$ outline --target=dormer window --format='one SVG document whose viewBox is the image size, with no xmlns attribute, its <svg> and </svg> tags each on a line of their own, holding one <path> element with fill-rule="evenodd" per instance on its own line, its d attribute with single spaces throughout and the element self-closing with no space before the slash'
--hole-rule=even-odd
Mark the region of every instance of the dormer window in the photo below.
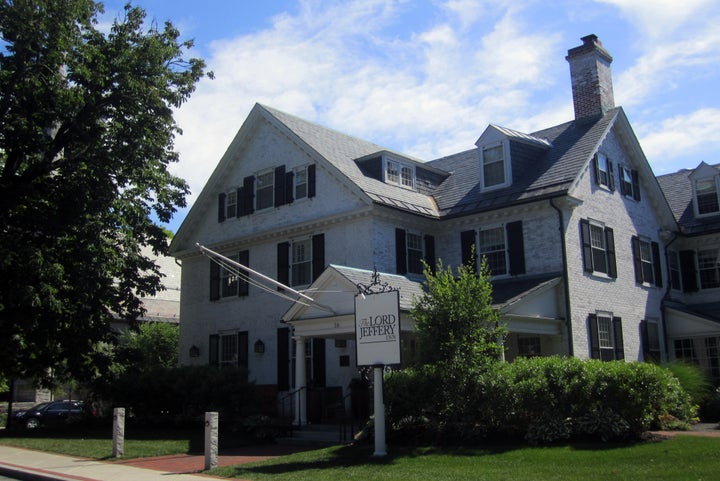
<svg viewBox="0 0 720 481">
<path fill-rule="evenodd" d="M 412 189 L 415 189 L 415 171 L 413 166 L 396 161 L 395 160 L 385 159 L 385 183 L 393 184 Z"/>
<path fill-rule="evenodd" d="M 509 180 L 511 176 L 508 150 L 505 142 L 501 142 L 481 147 L 481 167 L 482 185 L 484 190 L 504 187 L 510 184 Z"/>
<path fill-rule="evenodd" d="M 720 206 L 718 180 L 720 177 L 717 176 L 713 178 L 701 179 L 696 180 L 694 184 L 697 210 L 698 215 L 716 214 L 720 212 Z"/>
</svg>

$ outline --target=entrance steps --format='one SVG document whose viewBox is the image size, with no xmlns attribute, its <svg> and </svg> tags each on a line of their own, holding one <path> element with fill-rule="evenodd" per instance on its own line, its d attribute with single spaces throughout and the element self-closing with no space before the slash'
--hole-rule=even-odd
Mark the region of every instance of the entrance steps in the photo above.
<svg viewBox="0 0 720 481">
<path fill-rule="evenodd" d="M 335 424 L 308 424 L 301 427 L 294 427 L 292 431 L 287 436 L 277 439 L 278 442 L 304 444 L 315 444 L 319 446 L 328 446 L 347 443 L 353 440 L 349 432 L 349 427 L 346 427 L 344 437 L 342 426 Z"/>
</svg>

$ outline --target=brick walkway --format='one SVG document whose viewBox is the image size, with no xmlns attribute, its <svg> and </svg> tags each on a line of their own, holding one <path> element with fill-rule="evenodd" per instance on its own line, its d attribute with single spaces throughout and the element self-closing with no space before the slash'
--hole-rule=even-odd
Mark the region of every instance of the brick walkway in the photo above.
<svg viewBox="0 0 720 481">
<path fill-rule="evenodd" d="M 318 446 L 308 445 L 273 444 L 273 445 L 258 446 L 222 451 L 218 457 L 218 466 L 225 466 L 255 462 L 318 448 Z M 204 455 L 180 454 L 146 458 L 138 458 L 115 461 L 116 464 L 122 464 L 139 468 L 182 474 L 195 473 L 205 470 L 205 460 Z"/>
</svg>

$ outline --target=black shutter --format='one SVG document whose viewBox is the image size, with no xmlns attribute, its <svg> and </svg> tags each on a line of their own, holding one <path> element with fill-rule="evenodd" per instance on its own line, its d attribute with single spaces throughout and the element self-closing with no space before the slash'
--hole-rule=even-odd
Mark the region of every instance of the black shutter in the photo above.
<svg viewBox="0 0 720 481">
<path fill-rule="evenodd" d="M 243 189 L 241 188 L 237 188 L 236 191 L 236 207 L 235 209 L 236 213 L 236 217 L 241 217 L 240 208 L 240 200 L 243 194 Z"/>
<path fill-rule="evenodd" d="M 277 281 L 283 284 L 289 285 L 289 277 L 290 261 L 289 256 L 290 246 L 290 242 L 282 242 L 277 245 Z M 283 290 L 279 286 L 277 290 Z"/>
<path fill-rule="evenodd" d="M 208 355 L 208 359 L 209 365 L 214 366 L 219 366 L 219 334 L 214 334 L 209 336 Z"/>
<path fill-rule="evenodd" d="M 249 283 L 244 276 L 249 276 L 249 271 L 241 268 L 239 273 L 241 274 L 238 280 L 238 287 L 239 285 L 238 294 L 240 296 L 248 296 L 249 292 Z M 243 250 L 238 253 L 238 262 L 244 266 L 249 267 L 249 250 Z"/>
<path fill-rule="evenodd" d="M 522 221 L 517 221 L 506 224 L 506 230 L 508 242 L 508 247 L 510 271 L 510 275 L 519 275 L 525 273 L 524 242 L 523 235 Z"/>
<path fill-rule="evenodd" d="M 461 246 L 462 264 L 466 266 L 471 267 L 474 272 L 477 272 L 477 265 L 475 247 L 476 230 L 461 231 Z"/>
<path fill-rule="evenodd" d="M 612 278 L 617 278 L 616 256 L 614 242 L 614 234 L 613 229 L 607 227 L 605 228 L 606 246 L 608 270 L 607 275 Z"/>
<path fill-rule="evenodd" d="M 639 182 L 639 176 L 638 171 L 632 169 L 631 173 L 633 190 L 633 196 L 634 200 L 639 201 L 641 200 Z"/>
<path fill-rule="evenodd" d="M 654 357 L 650 350 L 649 337 L 648 320 L 640 320 L 640 330 L 642 347 L 643 359 L 645 362 L 649 362 L 654 361 Z"/>
<path fill-rule="evenodd" d="M 396 273 L 402 275 L 407 274 L 407 262 L 406 239 L 406 231 L 397 227 L 395 230 L 395 242 L 396 264 Z"/>
<path fill-rule="evenodd" d="M 428 264 L 430 271 L 434 273 L 436 268 L 435 251 L 435 245 L 434 236 L 430 235 L 424 235 L 425 253 L 425 262 Z"/>
<path fill-rule="evenodd" d="M 308 192 L 307 196 L 310 198 L 315 197 L 316 193 L 316 168 L 315 164 L 312 164 L 307 167 L 307 172 Z"/>
<path fill-rule="evenodd" d="M 210 260 L 210 301 L 218 300 L 220 297 L 220 266 L 214 261 Z"/>
<path fill-rule="evenodd" d="M 238 367 L 243 368 L 247 370 L 249 365 L 249 337 L 247 331 L 243 331 L 238 333 Z"/>
<path fill-rule="evenodd" d="M 324 234 L 317 234 L 312 237 L 312 280 L 313 282 L 321 275 L 325 268 L 325 257 Z"/>
<path fill-rule="evenodd" d="M 286 391 L 290 389 L 290 358 L 289 353 L 290 343 L 290 329 L 286 327 L 277 329 L 277 387 L 279 391 Z"/>
<path fill-rule="evenodd" d="M 679 254 L 683 288 L 683 292 L 694 292 L 698 291 L 695 261 L 695 251 L 691 250 L 679 251 Z"/>
<path fill-rule="evenodd" d="M 608 186 L 612 192 L 613 191 L 615 190 L 614 175 L 614 171 L 612 162 L 608 159 L 607 158 L 608 176 Z"/>
<path fill-rule="evenodd" d="M 285 181 L 286 183 L 285 166 L 283 165 L 275 168 L 274 177 L 274 207 L 278 207 L 284 205 L 286 202 L 286 188 Z"/>
<path fill-rule="evenodd" d="M 585 271 L 589 272 L 593 272 L 592 248 L 591 244 L 589 226 L 589 222 L 584 219 L 580 219 L 581 234 L 581 238 L 583 257 L 583 266 Z"/>
<path fill-rule="evenodd" d="M 599 166 L 598 155 L 597 153 L 593 156 L 592 163 L 594 173 L 595 183 L 597 185 L 601 185 L 600 178 L 600 173 Z"/>
<path fill-rule="evenodd" d="M 654 282 L 657 287 L 661 287 L 663 286 L 661 265 L 659 245 L 657 242 L 652 242 L 651 245 L 653 261 L 654 277 Z"/>
<path fill-rule="evenodd" d="M 239 216 L 251 215 L 254 211 L 254 188 L 255 176 L 249 176 L 244 178 L 240 196 L 238 199 L 239 204 L 238 208 Z"/>
<path fill-rule="evenodd" d="M 291 204 L 294 200 L 294 172 L 290 171 L 285 174 L 285 199 L 286 203 Z"/>
<path fill-rule="evenodd" d="M 589 329 L 590 351 L 590 355 L 592 359 L 601 359 L 600 353 L 599 340 L 598 325 L 597 314 L 589 314 L 588 319 Z"/>
<path fill-rule="evenodd" d="M 624 360 L 624 347 L 623 340 L 622 325 L 621 318 L 617 317 L 613 317 L 612 320 L 614 340 L 614 346 L 615 360 Z"/>
<path fill-rule="evenodd" d="M 224 222 L 225 218 L 225 205 L 226 195 L 225 193 L 221 193 L 219 194 L 218 195 L 218 221 L 219 223 Z"/>
<path fill-rule="evenodd" d="M 634 268 L 635 272 L 635 279 L 637 283 L 643 283 L 643 273 L 641 257 L 640 252 L 640 239 L 636 236 L 632 236 L 631 241 L 632 252 Z"/>
<path fill-rule="evenodd" d="M 326 387 L 326 362 L 325 343 L 325 339 L 321 338 L 313 338 L 312 379 L 313 383 L 313 387 Z"/>
</svg>

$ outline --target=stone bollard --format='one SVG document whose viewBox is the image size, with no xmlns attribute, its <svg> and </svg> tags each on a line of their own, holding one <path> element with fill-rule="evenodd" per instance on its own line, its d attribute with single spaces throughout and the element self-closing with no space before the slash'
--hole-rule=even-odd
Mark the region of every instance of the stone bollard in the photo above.
<svg viewBox="0 0 720 481">
<path fill-rule="evenodd" d="M 218 434 L 219 416 L 217 412 L 206 412 L 205 415 L 205 469 L 207 470 L 212 469 L 218 466 Z"/>
<path fill-rule="evenodd" d="M 124 455 L 124 440 L 125 418 L 125 408 L 115 408 L 113 412 L 113 449 L 112 456 L 118 459 Z"/>
</svg>

